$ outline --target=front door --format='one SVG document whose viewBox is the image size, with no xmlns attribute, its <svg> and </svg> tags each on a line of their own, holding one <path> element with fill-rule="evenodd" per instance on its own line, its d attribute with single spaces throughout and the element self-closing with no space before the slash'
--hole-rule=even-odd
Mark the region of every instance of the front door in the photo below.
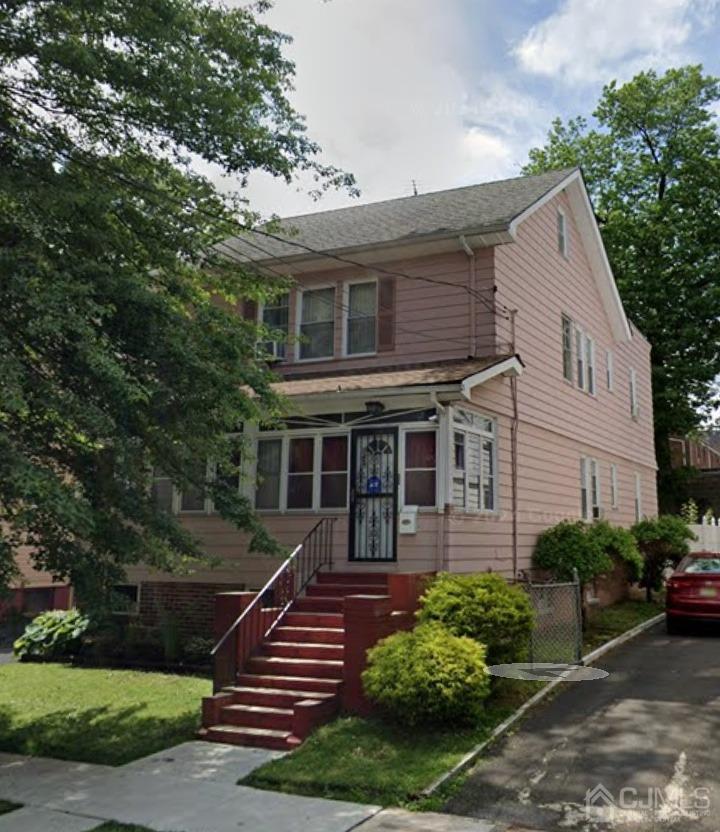
<svg viewBox="0 0 720 832">
<path fill-rule="evenodd" d="M 360 429 L 352 432 L 349 550 L 351 561 L 394 561 L 396 557 L 397 507 L 397 460 L 398 428 L 377 428 L 373 429 Z"/>
</svg>

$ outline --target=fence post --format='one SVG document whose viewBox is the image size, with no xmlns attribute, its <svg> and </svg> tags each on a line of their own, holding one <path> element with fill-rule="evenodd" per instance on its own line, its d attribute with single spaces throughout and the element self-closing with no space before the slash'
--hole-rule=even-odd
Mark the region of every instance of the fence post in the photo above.
<svg viewBox="0 0 720 832">
<path fill-rule="evenodd" d="M 256 597 L 257 593 L 253 592 L 226 592 L 216 594 L 213 627 L 215 637 L 218 641 L 228 630 L 240 615 Z M 222 646 L 215 656 L 214 667 L 213 688 L 215 692 L 227 685 L 235 683 L 238 670 L 239 648 L 236 629 Z"/>
<path fill-rule="evenodd" d="M 346 597 L 344 601 L 344 615 L 345 637 L 343 679 L 343 708 L 354 714 L 367 715 L 371 710 L 371 703 L 366 699 L 363 689 L 361 676 L 367 664 L 367 650 L 392 632 L 392 599 L 388 596 L 355 595 Z"/>
</svg>

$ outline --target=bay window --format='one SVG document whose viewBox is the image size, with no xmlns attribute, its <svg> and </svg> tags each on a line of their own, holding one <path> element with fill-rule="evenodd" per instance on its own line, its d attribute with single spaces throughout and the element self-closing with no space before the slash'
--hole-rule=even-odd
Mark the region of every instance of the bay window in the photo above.
<svg viewBox="0 0 720 832">
<path fill-rule="evenodd" d="M 413 431 L 405 434 L 405 468 L 404 505 L 435 506 L 436 502 L 436 431 L 432 431 Z"/>
<path fill-rule="evenodd" d="M 470 511 L 493 511 L 496 507 L 496 426 L 493 420 L 473 412 L 456 408 L 452 410 L 454 457 L 453 462 L 451 502 L 455 506 Z"/>
<path fill-rule="evenodd" d="M 299 335 L 300 333 L 299 354 L 299 360 L 308 360 L 326 358 L 332 358 L 334 354 L 334 326 L 335 304 L 335 291 L 333 287 L 317 289 L 303 290 L 300 296 Z"/>
<path fill-rule="evenodd" d="M 349 356 L 375 353 L 376 348 L 377 284 L 374 280 L 369 282 L 347 284 L 347 296 L 345 326 L 345 354 Z"/>
</svg>

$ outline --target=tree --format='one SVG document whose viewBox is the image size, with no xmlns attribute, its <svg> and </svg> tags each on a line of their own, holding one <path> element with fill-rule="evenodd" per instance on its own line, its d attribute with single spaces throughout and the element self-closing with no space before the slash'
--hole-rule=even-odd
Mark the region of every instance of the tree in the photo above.
<svg viewBox="0 0 720 832">
<path fill-rule="evenodd" d="M 86 606 L 104 597 L 128 564 L 142 561 L 162 569 L 179 569 L 203 556 L 198 544 L 173 517 L 157 508 L 150 494 L 151 472 L 159 467 L 179 488 L 195 488 L 211 498 L 221 514 L 251 536 L 253 548 L 271 552 L 275 546 L 236 487 L 241 438 L 231 438 L 244 420 L 273 420 L 282 406 L 270 389 L 271 375 L 256 355 L 257 327 L 237 314 L 239 299 L 268 297 L 282 288 L 282 278 L 269 279 L 222 257 L 217 243 L 256 219 L 240 196 L 222 197 L 209 180 L 193 171 L 191 160 L 200 160 L 244 181 L 256 169 L 290 181 L 301 170 L 313 176 L 318 188 L 353 185 L 351 177 L 316 162 L 317 146 L 306 137 L 303 120 L 287 102 L 294 69 L 281 55 L 286 38 L 259 22 L 267 3 L 230 11 L 206 0 L 17 0 L 3 4 L 0 13 L 0 343 L 0 582 L 11 580 L 14 550 L 22 543 L 32 546 L 34 565 L 73 582 Z M 208 475 L 208 459 L 217 465 L 218 476 Z"/>
<path fill-rule="evenodd" d="M 579 165 L 583 171 L 622 299 L 631 318 L 652 344 L 652 375 L 661 505 L 675 504 L 679 481 L 670 468 L 668 437 L 695 429 L 718 402 L 713 382 L 720 369 L 720 138 L 712 107 L 720 98 L 719 79 L 704 76 L 700 66 L 688 66 L 657 75 L 654 71 L 643 72 L 622 86 L 613 81 L 604 88 L 594 115 L 597 124 L 591 128 L 586 119 L 554 120 L 544 147 L 531 149 L 525 173 L 536 173 L 552 168 Z"/>
</svg>

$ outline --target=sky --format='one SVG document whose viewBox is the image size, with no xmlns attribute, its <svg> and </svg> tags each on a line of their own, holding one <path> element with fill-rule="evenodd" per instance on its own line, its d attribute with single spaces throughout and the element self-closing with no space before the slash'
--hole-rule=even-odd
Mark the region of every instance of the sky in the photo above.
<svg viewBox="0 0 720 832">
<path fill-rule="evenodd" d="M 605 82 L 629 79 L 639 70 L 702 62 L 707 72 L 720 75 L 720 0 L 413 0 L 278 0 L 264 17 L 269 24 L 293 38 L 285 53 L 297 65 L 293 106 L 306 117 L 309 136 L 322 146 L 321 161 L 354 173 L 364 202 L 410 195 L 414 180 L 420 193 L 518 175 L 530 148 L 541 143 L 554 116 L 590 115 Z M 307 193 L 309 182 L 288 186 L 263 174 L 252 175 L 246 194 L 252 207 L 265 215 L 285 216 L 344 206 L 357 201 L 344 192 L 329 192 L 317 203 Z M 238 185 L 230 180 L 221 186 L 231 189 Z"/>
</svg>

